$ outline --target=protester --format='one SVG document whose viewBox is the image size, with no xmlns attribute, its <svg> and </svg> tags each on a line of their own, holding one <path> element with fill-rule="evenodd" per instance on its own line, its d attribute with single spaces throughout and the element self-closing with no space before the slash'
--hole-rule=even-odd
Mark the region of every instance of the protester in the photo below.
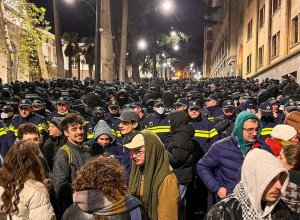
<svg viewBox="0 0 300 220">
<path fill-rule="evenodd" d="M 67 138 L 66 144 L 61 147 L 57 152 L 55 158 L 53 168 L 53 185 L 57 200 L 59 202 L 60 214 L 62 214 L 67 207 L 72 204 L 72 193 L 71 184 L 74 178 L 75 174 L 86 161 L 88 159 L 91 157 L 91 149 L 87 146 L 82 144 L 84 140 L 84 132 L 83 127 L 84 123 L 84 119 L 80 116 L 74 113 L 70 113 L 64 117 L 60 123 L 61 130 Z"/>
<path fill-rule="evenodd" d="M 129 192 L 141 200 L 144 209 L 150 219 L 155 220 L 159 219 L 170 220 L 178 220 L 178 215 L 179 189 L 177 179 L 170 166 L 169 161 L 168 154 L 158 136 L 148 131 L 142 131 L 135 136 L 130 143 L 124 145 L 131 150 L 132 160 L 133 158 L 129 186 Z"/>
<path fill-rule="evenodd" d="M 61 220 L 103 219 L 111 220 L 109 219 L 147 220 L 147 219 L 141 208 L 141 202 L 135 197 L 129 194 L 125 182 L 125 170 L 114 158 L 102 156 L 98 156 L 89 160 L 77 173 L 77 175 L 72 184 L 74 191 L 73 197 L 74 205 L 71 205 L 65 212 Z"/>
<path fill-rule="evenodd" d="M 19 141 L 11 147 L 6 156 L 4 161 L 4 165 L 0 170 L 0 193 L 1 197 L 0 204 L 1 216 L 6 215 L 5 219 L 38 219 L 36 220 L 45 219 L 55 219 L 55 215 L 51 205 L 47 187 L 43 182 L 46 178 L 45 171 L 39 157 L 39 148 L 38 144 L 30 140 L 23 140 Z"/>
<path fill-rule="evenodd" d="M 202 178 L 203 182 L 210 191 L 215 193 L 221 199 L 232 192 L 235 186 L 239 181 L 238 175 L 239 177 L 240 167 L 242 166 L 244 159 L 248 152 L 255 148 L 261 148 L 271 152 L 270 148 L 263 143 L 257 140 L 258 135 L 261 129 L 261 123 L 255 115 L 247 111 L 243 111 L 238 116 L 235 122 L 235 127 L 233 132 L 230 137 L 228 137 L 214 143 L 210 149 L 198 163 L 197 168 L 198 175 Z"/>
<path fill-rule="evenodd" d="M 224 220 L 241 219 L 245 220 L 262 219 L 291 219 L 290 215 L 288 210 L 280 199 L 286 188 L 289 180 L 289 173 L 284 169 L 273 155 L 266 151 L 258 149 L 253 149 L 246 157 L 243 164 L 241 172 L 241 180 L 234 189 L 233 193 L 212 208 L 207 215 L 206 220 L 212 220 L 219 219 L 222 215 Z"/>
</svg>

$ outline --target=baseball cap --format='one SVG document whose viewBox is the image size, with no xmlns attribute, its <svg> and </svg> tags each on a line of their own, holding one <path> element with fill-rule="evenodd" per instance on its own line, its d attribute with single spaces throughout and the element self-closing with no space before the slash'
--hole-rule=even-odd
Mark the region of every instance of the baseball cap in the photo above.
<svg viewBox="0 0 300 220">
<path fill-rule="evenodd" d="M 139 107 L 142 108 L 142 105 L 138 102 L 134 102 L 131 104 L 131 108 Z"/>
<path fill-rule="evenodd" d="M 213 95 L 211 95 L 204 99 L 207 101 L 218 101 L 219 99 L 217 95 L 211 94 Z"/>
<path fill-rule="evenodd" d="M 279 100 L 278 100 L 273 97 L 270 98 L 266 101 L 271 104 L 271 105 L 276 103 L 280 103 Z"/>
<path fill-rule="evenodd" d="M 22 99 L 19 103 L 19 107 L 28 108 L 32 107 L 32 102 L 28 99 Z"/>
<path fill-rule="evenodd" d="M 259 109 L 261 112 L 263 116 L 271 116 L 273 113 L 272 107 L 270 103 L 266 102 L 264 102 L 259 105 Z"/>
<path fill-rule="evenodd" d="M 189 105 L 188 109 L 200 109 L 201 108 L 199 104 L 195 101 L 191 101 L 190 103 L 189 101 Z"/>
<path fill-rule="evenodd" d="M 113 100 L 108 102 L 108 107 L 119 107 L 119 103 L 117 101 Z"/>
<path fill-rule="evenodd" d="M 65 96 L 62 97 L 61 97 L 57 100 L 56 104 L 69 104 L 70 102 L 69 98 Z"/>
<path fill-rule="evenodd" d="M 42 107 L 43 105 L 42 101 L 38 100 L 34 100 L 32 104 L 32 106 L 38 107 Z"/>
<path fill-rule="evenodd" d="M 8 105 L 7 105 L 2 108 L 2 112 L 6 113 L 11 112 L 13 112 L 14 111 L 12 107 Z"/>
<path fill-rule="evenodd" d="M 222 105 L 222 108 L 225 109 L 234 109 L 235 107 L 234 102 L 231 100 L 225 100 Z"/>
<path fill-rule="evenodd" d="M 179 98 L 176 102 L 175 104 L 174 102 L 174 106 L 184 106 L 182 105 L 188 106 L 189 103 L 188 102 L 185 98 Z"/>
<path fill-rule="evenodd" d="M 133 137 L 132 141 L 129 143 L 124 145 L 125 147 L 129 149 L 133 149 L 138 148 L 145 145 L 145 143 L 144 136 L 141 134 L 137 134 L 137 135 Z"/>
<path fill-rule="evenodd" d="M 102 107 L 98 106 L 96 107 L 92 110 L 92 114 L 100 113 L 104 114 L 104 109 Z"/>
<path fill-rule="evenodd" d="M 296 102 L 292 100 L 288 100 L 284 105 L 284 110 L 285 108 L 288 112 L 293 111 L 299 111 L 299 107 L 298 107 Z"/>
<path fill-rule="evenodd" d="M 128 109 L 124 109 L 121 114 L 120 117 L 118 117 L 116 118 L 122 121 L 133 121 L 137 122 L 139 121 L 139 117 L 137 113 L 131 109 L 127 108 Z"/>
<path fill-rule="evenodd" d="M 158 106 L 160 104 L 164 106 L 164 103 L 162 99 L 158 99 L 154 101 L 154 107 Z"/>
</svg>

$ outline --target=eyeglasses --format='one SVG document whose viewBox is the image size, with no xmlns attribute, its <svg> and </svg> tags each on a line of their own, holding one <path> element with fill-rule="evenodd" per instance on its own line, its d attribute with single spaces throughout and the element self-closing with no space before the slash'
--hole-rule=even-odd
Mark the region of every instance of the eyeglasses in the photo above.
<svg viewBox="0 0 300 220">
<path fill-rule="evenodd" d="M 130 155 L 135 155 L 140 156 L 144 154 L 145 152 L 145 151 L 138 149 L 132 149 L 130 153 L 132 154 Z"/>
<path fill-rule="evenodd" d="M 258 133 L 260 129 L 258 127 L 256 128 L 243 128 L 243 131 L 244 129 L 247 133 L 251 134 L 255 131 Z"/>
</svg>

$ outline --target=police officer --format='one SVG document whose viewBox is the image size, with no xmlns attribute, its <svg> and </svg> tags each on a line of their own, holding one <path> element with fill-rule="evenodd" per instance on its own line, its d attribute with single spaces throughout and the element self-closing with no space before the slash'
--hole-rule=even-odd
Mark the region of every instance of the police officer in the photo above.
<svg viewBox="0 0 300 220">
<path fill-rule="evenodd" d="M 118 119 L 116 118 L 120 116 L 120 106 L 118 102 L 114 100 L 108 102 L 108 108 L 109 112 L 104 115 L 104 120 L 108 125 L 110 127 L 113 134 L 116 137 L 116 141 L 119 142 L 121 141 L 122 137 L 120 132 L 119 123 Z"/>
<path fill-rule="evenodd" d="M 62 96 L 57 100 L 56 105 L 57 110 L 48 116 L 47 119 L 49 122 L 54 117 L 58 118 L 63 117 L 67 114 L 69 113 L 73 113 L 75 112 L 70 109 L 71 105 L 70 99 L 68 97 Z"/>
<path fill-rule="evenodd" d="M 205 99 L 205 105 L 206 105 L 202 112 L 204 118 L 205 116 L 208 120 L 213 121 L 218 117 L 219 117 L 224 113 L 219 105 L 219 97 L 216 95 L 213 94 L 211 95 Z"/>
<path fill-rule="evenodd" d="M 205 153 L 206 153 L 210 147 L 212 143 L 218 140 L 219 140 L 219 138 L 218 133 L 213 124 L 213 123 L 206 118 L 202 117 L 201 113 L 201 109 L 198 103 L 193 101 L 189 103 L 188 113 L 190 120 L 190 121 L 193 125 L 195 130 L 195 134 L 193 139 L 196 140 L 202 149 L 204 154 Z"/>
<path fill-rule="evenodd" d="M 138 102 L 133 102 L 130 106 L 138 115 L 140 120 L 139 123 L 141 127 L 144 127 L 144 120 L 150 116 L 150 114 L 146 113 L 146 112 L 142 107 L 142 105 Z"/>
<path fill-rule="evenodd" d="M 99 120 L 103 119 L 104 115 L 104 111 L 102 107 L 98 106 L 99 107 L 95 107 L 92 112 L 92 116 L 88 122 L 87 127 L 87 140 L 92 140 L 94 137 L 94 129 L 96 125 L 99 121 Z"/>
<path fill-rule="evenodd" d="M 144 128 L 149 130 L 153 132 L 159 136 L 164 145 L 168 144 L 168 143 L 170 139 L 170 123 L 169 114 L 165 114 L 165 106 L 162 100 L 158 99 L 155 103 L 153 108 L 154 112 L 148 117 L 144 120 L 143 124 Z"/>
<path fill-rule="evenodd" d="M 221 139 L 230 136 L 233 130 L 236 117 L 235 108 L 234 102 L 231 100 L 225 100 L 222 105 L 223 115 L 222 115 L 216 119 L 214 123 L 215 125 L 216 130 L 217 130 Z"/>
<path fill-rule="evenodd" d="M 256 114 L 259 119 L 260 117 L 260 120 L 262 124 L 262 129 L 258 138 L 260 140 L 264 142 L 266 138 L 271 137 L 271 134 L 273 129 L 277 124 L 275 120 L 274 115 L 271 104 L 270 104 L 267 102 L 262 102 L 259 106 L 258 113 Z"/>
<path fill-rule="evenodd" d="M 18 130 L 19 126 L 20 126 L 25 123 L 30 122 L 36 125 L 41 133 L 44 139 L 47 137 L 48 131 L 46 120 L 44 117 L 34 113 L 33 110 L 32 102 L 28 99 L 24 99 L 20 101 L 19 106 L 19 115 L 16 115 L 12 120 L 9 127 L 8 138 L 7 137 L 9 146 L 12 146 L 14 143 L 18 134 L 17 130 Z"/>
<path fill-rule="evenodd" d="M 176 111 L 187 111 L 188 103 L 188 101 L 184 98 L 179 98 L 174 104 Z"/>
</svg>

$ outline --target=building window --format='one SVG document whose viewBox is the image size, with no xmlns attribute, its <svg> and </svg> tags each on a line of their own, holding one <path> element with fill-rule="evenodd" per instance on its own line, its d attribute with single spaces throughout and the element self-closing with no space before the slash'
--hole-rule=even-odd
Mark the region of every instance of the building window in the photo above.
<svg viewBox="0 0 300 220">
<path fill-rule="evenodd" d="M 299 18 L 297 15 L 296 17 L 292 19 L 292 44 L 295 44 L 299 42 Z"/>
<path fill-rule="evenodd" d="M 251 66 L 252 60 L 251 59 L 252 55 L 250 54 L 247 58 L 247 73 L 250 73 L 251 71 Z"/>
<path fill-rule="evenodd" d="M 264 45 L 260 47 L 258 53 L 258 65 L 259 67 L 263 65 L 264 50 Z"/>
<path fill-rule="evenodd" d="M 279 48 L 280 44 L 279 46 L 280 42 L 280 32 L 277 32 L 276 34 L 272 36 L 271 54 L 271 58 L 273 58 L 279 55 L 279 50 L 280 46 Z"/>
<path fill-rule="evenodd" d="M 248 24 L 248 28 L 247 37 L 248 41 L 252 36 L 252 18 Z"/>
<path fill-rule="evenodd" d="M 272 14 L 278 10 L 281 4 L 281 0 L 272 0 Z"/>
<path fill-rule="evenodd" d="M 265 20 L 265 6 L 264 6 L 260 9 L 259 14 L 259 25 L 260 29 L 264 24 Z"/>
<path fill-rule="evenodd" d="M 78 65 L 77 64 L 79 63 L 76 62 L 76 58 L 72 58 L 72 69 L 78 69 Z"/>
</svg>

